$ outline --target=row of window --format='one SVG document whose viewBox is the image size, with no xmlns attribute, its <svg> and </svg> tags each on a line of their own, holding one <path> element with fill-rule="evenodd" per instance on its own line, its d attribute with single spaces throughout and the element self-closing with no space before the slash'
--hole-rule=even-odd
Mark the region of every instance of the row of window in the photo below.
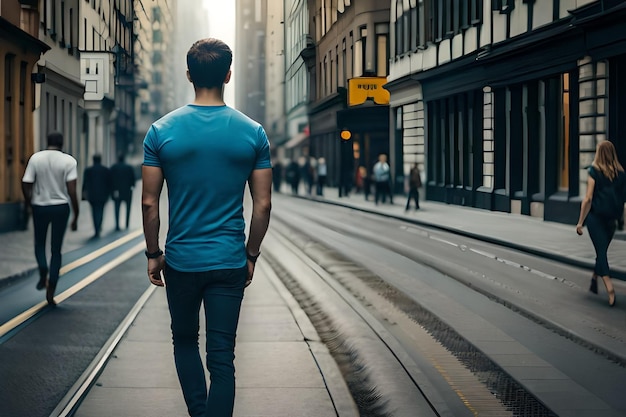
<svg viewBox="0 0 626 417">
<path fill-rule="evenodd" d="M 341 45 L 335 45 L 334 49 L 329 50 L 320 61 L 319 65 L 318 86 L 318 99 L 337 92 L 338 87 L 345 87 L 348 80 L 355 77 L 370 76 L 387 77 L 389 68 L 389 25 L 385 23 L 376 23 L 374 27 L 373 37 L 368 35 L 368 26 L 362 26 L 358 28 L 356 40 L 352 30 L 347 37 L 342 39 Z M 373 39 L 374 44 L 372 48 L 368 45 L 368 39 Z"/>
<path fill-rule="evenodd" d="M 398 56 L 410 51 L 414 51 L 420 48 L 425 48 L 428 43 L 435 43 L 452 36 L 473 25 L 477 25 L 482 21 L 483 9 L 483 0 L 413 0 L 409 2 L 409 8 L 405 7 L 405 0 L 396 0 L 394 29 L 395 35 L 395 55 Z"/>
<path fill-rule="evenodd" d="M 110 3 L 112 7 L 110 15 L 108 10 L 101 10 L 103 2 L 98 4 L 97 16 L 104 24 L 104 28 L 97 28 L 89 24 L 87 17 L 83 17 L 83 24 L 82 33 L 79 33 L 79 11 L 69 5 L 67 1 L 43 0 L 40 16 L 40 23 L 46 34 L 54 41 L 58 42 L 62 48 L 67 48 L 69 54 L 73 54 L 80 47 L 86 50 L 100 51 L 109 49 L 114 41 L 122 45 L 126 50 L 130 50 L 131 43 L 132 8 L 132 0 L 115 0 Z M 95 11 L 96 1 L 85 0 Z M 110 34 L 118 34 L 111 38 Z M 104 2 L 105 8 L 108 3 Z"/>
<path fill-rule="evenodd" d="M 510 192 L 525 191 L 528 195 L 561 192 L 571 195 L 583 195 L 586 191 L 586 175 L 577 175 L 572 169 L 585 170 L 593 161 L 597 144 L 607 139 L 608 87 L 608 62 L 585 59 L 580 60 L 578 71 L 495 90 L 488 86 L 481 91 L 472 91 L 428 103 L 429 151 L 428 179 L 439 185 L 451 185 L 459 187 L 495 189 L 508 187 L 505 181 L 509 181 Z M 558 164 L 553 185 L 545 185 L 536 166 L 548 148 L 554 148 Z M 410 134 L 410 126 L 401 125 L 403 118 L 395 123 L 405 139 L 409 136 L 420 136 L 419 131 Z M 403 140 L 404 152 L 413 154 L 418 161 L 423 150 L 408 149 L 414 144 Z M 507 170 L 527 174 L 526 182 L 522 182 L 522 175 L 507 180 Z M 577 130 L 579 139 L 576 145 L 572 143 L 572 129 Z M 526 154 L 526 159 L 520 160 L 506 155 Z M 547 96 L 558 97 L 558 101 L 546 101 Z M 572 112 L 579 112 L 578 120 L 572 120 Z M 577 96 L 576 101 L 571 100 L 572 87 Z M 397 108 L 397 117 L 401 116 L 405 108 Z M 496 137 L 496 126 L 499 122 L 500 134 Z"/>
</svg>

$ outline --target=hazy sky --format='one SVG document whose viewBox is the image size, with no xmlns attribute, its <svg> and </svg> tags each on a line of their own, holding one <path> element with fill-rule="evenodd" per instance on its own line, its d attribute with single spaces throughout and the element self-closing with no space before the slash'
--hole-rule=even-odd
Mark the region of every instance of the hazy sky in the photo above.
<svg viewBox="0 0 626 417">
<path fill-rule="evenodd" d="M 229 45 L 233 51 L 236 58 L 235 43 L 235 0 L 202 0 L 209 15 L 209 36 L 220 39 Z M 234 106 L 234 84 L 230 83 L 225 87 L 225 100 L 229 105 Z"/>
</svg>

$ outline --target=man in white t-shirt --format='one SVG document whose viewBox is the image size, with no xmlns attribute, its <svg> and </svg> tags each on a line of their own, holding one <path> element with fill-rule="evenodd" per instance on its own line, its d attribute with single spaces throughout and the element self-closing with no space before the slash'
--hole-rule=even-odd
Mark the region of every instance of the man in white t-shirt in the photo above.
<svg viewBox="0 0 626 417">
<path fill-rule="evenodd" d="M 62 259 L 61 250 L 64 236 L 70 213 L 70 203 L 72 207 L 73 217 L 70 227 L 74 232 L 77 228 L 77 220 L 79 213 L 79 208 L 76 189 L 77 177 L 77 161 L 71 156 L 62 152 L 63 142 L 63 135 L 58 132 L 53 132 L 47 135 L 47 148 L 32 155 L 28 162 L 22 181 L 22 189 L 27 207 L 31 207 L 34 227 L 34 238 L 35 254 L 40 274 L 40 279 L 37 285 L 37 290 L 47 287 L 46 298 L 50 305 L 55 306 L 54 294 L 57 285 Z M 49 267 L 46 257 L 45 244 L 49 225 L 51 225 L 51 257 Z"/>
</svg>

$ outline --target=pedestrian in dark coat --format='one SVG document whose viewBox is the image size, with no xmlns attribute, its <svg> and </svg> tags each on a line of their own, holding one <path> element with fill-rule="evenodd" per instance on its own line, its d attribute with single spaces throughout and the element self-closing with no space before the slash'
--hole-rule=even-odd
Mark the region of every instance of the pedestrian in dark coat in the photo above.
<svg viewBox="0 0 626 417">
<path fill-rule="evenodd" d="M 292 190 L 292 194 L 297 195 L 298 193 L 299 184 L 301 179 L 300 173 L 300 169 L 297 161 L 293 160 L 288 164 L 286 173 L 287 181 L 290 185 Z"/>
<path fill-rule="evenodd" d="M 406 205 L 405 211 L 408 211 L 410 207 L 411 199 L 414 199 L 416 208 L 417 211 L 420 208 L 419 203 L 419 189 L 422 185 L 420 171 L 417 163 L 414 163 L 410 171 L 409 176 L 409 193 Z"/>
<path fill-rule="evenodd" d="M 618 219 L 623 215 L 626 196 L 626 175 L 622 166 L 618 161 L 614 145 L 607 140 L 598 144 L 594 160 L 588 170 L 589 174 L 586 194 L 581 204 L 580 216 L 576 229 L 577 235 L 582 235 L 583 225 L 586 225 L 596 253 L 596 261 L 590 287 L 591 292 L 597 294 L 597 276 L 601 277 L 607 290 L 610 307 L 615 305 L 615 292 L 609 274 L 607 251 L 616 229 Z"/>
<path fill-rule="evenodd" d="M 119 218 L 121 205 L 123 201 L 126 206 L 126 218 L 125 229 L 128 229 L 129 225 L 130 214 L 132 195 L 136 180 L 135 172 L 132 166 L 124 162 L 124 156 L 121 152 L 118 156 L 118 162 L 112 166 L 110 170 L 111 174 L 111 180 L 112 196 L 115 208 L 115 218 L 116 230 L 120 230 L 119 224 L 120 224 Z"/>
<path fill-rule="evenodd" d="M 94 237 L 100 237 L 101 229 L 104 213 L 104 208 L 106 203 L 109 199 L 111 194 L 111 187 L 110 170 L 101 164 L 101 156 L 97 154 L 93 156 L 93 165 L 85 169 L 82 190 L 82 199 L 86 200 L 90 203 L 94 228 Z"/>
</svg>

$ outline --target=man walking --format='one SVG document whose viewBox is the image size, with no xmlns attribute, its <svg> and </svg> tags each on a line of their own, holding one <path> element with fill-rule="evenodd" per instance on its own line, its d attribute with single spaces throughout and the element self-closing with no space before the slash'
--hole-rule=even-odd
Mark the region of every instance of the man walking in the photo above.
<svg viewBox="0 0 626 417">
<path fill-rule="evenodd" d="M 104 212 L 104 207 L 110 196 L 111 191 L 110 180 L 110 174 L 109 169 L 101 164 L 101 156 L 97 154 L 93 156 L 93 165 L 85 169 L 82 191 L 84 201 L 85 199 L 90 203 L 95 234 L 94 235 L 96 238 L 100 236 Z"/>
<path fill-rule="evenodd" d="M 393 203 L 393 197 L 391 192 L 390 175 L 390 168 L 387 162 L 387 156 L 384 154 L 379 154 L 378 161 L 373 168 L 373 172 L 375 183 L 375 202 L 376 206 L 381 198 L 383 205 L 386 201 L 386 197 L 388 196 L 392 205 Z"/>
<path fill-rule="evenodd" d="M 119 218 L 121 205 L 124 201 L 126 208 L 126 216 L 125 229 L 128 229 L 129 224 L 132 194 L 136 182 L 135 173 L 133 167 L 124 162 L 124 153 L 119 153 L 117 163 L 110 168 L 112 193 L 112 197 L 114 201 L 115 209 L 115 217 L 116 231 L 120 230 L 120 223 Z"/>
<path fill-rule="evenodd" d="M 47 148 L 32 155 L 28 162 L 22 181 L 22 189 L 25 201 L 27 207 L 31 207 L 34 227 L 34 241 L 35 255 L 39 269 L 40 277 L 36 287 L 40 290 L 47 286 L 46 298 L 49 305 L 55 306 L 54 294 L 58 281 L 62 258 L 61 249 L 70 213 L 70 204 L 73 215 L 71 226 L 72 231 L 76 231 L 79 208 L 76 190 L 77 174 L 77 161 L 71 156 L 62 152 L 63 142 L 63 135 L 58 132 L 53 132 L 47 135 Z M 46 257 L 46 241 L 48 229 L 51 224 L 51 255 L 49 267 Z"/>
<path fill-rule="evenodd" d="M 142 209 L 149 279 L 153 285 L 165 286 L 171 319 L 175 365 L 190 417 L 220 417 L 232 415 L 235 395 L 234 362 L 235 337 L 244 288 L 251 283 L 261 244 L 269 225 L 271 202 L 272 172 L 268 139 L 262 126 L 225 104 L 223 98 L 224 84 L 229 82 L 231 75 L 232 52 L 227 45 L 217 39 L 204 39 L 195 43 L 187 53 L 187 77 L 194 84 L 195 101 L 172 112 L 152 124 L 144 140 Z M 159 246 L 159 199 L 165 179 L 167 185 L 169 204 L 169 226 L 165 246 L 166 257 Z M 198 345 L 199 311 L 203 303 L 206 322 L 206 361 L 211 380 L 208 392 Z M 247 183 L 252 199 L 252 214 L 247 242 L 243 214 L 243 199 Z"/>
</svg>

